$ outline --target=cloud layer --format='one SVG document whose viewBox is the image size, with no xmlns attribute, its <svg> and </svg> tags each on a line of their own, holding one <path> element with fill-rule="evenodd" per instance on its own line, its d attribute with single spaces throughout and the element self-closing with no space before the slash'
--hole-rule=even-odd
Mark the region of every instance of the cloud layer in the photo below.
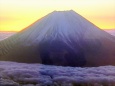
<svg viewBox="0 0 115 86">
<path fill-rule="evenodd" d="M 83 68 L 79 67 L 70 67 L 54 66 L 38 64 L 29 64 L 21 63 L 11 62 L 7 62 L 1 61 L 0 64 L 0 85 L 3 86 L 10 86 L 8 85 L 16 86 L 35 86 L 48 85 L 52 86 L 57 85 L 55 86 L 62 85 L 67 86 L 82 85 L 86 85 L 90 86 L 91 85 L 96 86 L 100 86 L 104 85 L 109 86 L 114 86 L 115 84 L 115 66 L 109 66 L 91 67 L 87 67 Z"/>
</svg>

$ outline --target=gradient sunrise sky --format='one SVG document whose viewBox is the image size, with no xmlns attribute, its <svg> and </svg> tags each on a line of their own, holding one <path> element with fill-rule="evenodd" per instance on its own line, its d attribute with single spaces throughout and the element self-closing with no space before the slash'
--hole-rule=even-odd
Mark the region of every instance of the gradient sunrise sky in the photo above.
<svg viewBox="0 0 115 86">
<path fill-rule="evenodd" d="M 66 10 L 71 10 L 71 9 L 75 11 L 93 23 L 97 26 L 101 28 L 102 29 L 111 29 L 115 28 L 115 0 L 0 0 L 0 31 L 19 31 L 30 25 L 32 23 L 44 16 L 51 12 L 55 10 L 59 11 Z"/>
</svg>

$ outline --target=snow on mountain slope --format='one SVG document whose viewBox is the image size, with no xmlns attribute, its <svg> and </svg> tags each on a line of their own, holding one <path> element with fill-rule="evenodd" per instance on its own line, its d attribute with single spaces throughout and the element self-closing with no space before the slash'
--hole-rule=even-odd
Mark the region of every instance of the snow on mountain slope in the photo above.
<svg viewBox="0 0 115 86">
<path fill-rule="evenodd" d="M 54 65 L 73 66 L 90 66 L 115 65 L 115 37 L 102 30 L 101 30 L 93 24 L 78 14 L 73 11 L 55 11 L 42 18 L 41 20 L 34 23 L 28 27 L 11 37 L 7 39 L 0 42 L 0 50 L 1 48 L 0 55 L 0 60 L 11 61 L 23 62 L 34 63 L 40 63 Z"/>
</svg>

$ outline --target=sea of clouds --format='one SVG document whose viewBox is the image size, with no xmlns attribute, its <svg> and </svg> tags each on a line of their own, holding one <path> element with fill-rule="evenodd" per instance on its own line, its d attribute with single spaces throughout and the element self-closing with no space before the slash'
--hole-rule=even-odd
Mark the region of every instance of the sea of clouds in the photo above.
<svg viewBox="0 0 115 86">
<path fill-rule="evenodd" d="M 85 68 L 77 67 L 71 67 L 55 66 L 39 64 L 32 64 L 20 63 L 12 62 L 0 61 L 0 86 L 74 86 L 78 85 L 83 86 L 115 86 L 115 66 L 109 66 L 91 67 L 83 67 Z"/>
<path fill-rule="evenodd" d="M 115 36 L 115 29 L 111 30 L 105 30 L 105 31 L 114 36 Z"/>
</svg>

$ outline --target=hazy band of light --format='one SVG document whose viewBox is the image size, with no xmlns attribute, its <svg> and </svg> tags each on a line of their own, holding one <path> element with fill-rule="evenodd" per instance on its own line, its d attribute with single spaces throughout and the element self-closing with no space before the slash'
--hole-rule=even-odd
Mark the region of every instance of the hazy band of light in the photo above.
<svg viewBox="0 0 115 86">
<path fill-rule="evenodd" d="M 75 11 L 80 14 L 99 27 L 103 29 L 110 29 L 115 28 L 115 5 L 114 7 L 115 0 L 0 0 L 0 31 L 19 31 L 24 28 L 38 19 L 55 10 L 71 10 L 71 9 Z"/>
</svg>

